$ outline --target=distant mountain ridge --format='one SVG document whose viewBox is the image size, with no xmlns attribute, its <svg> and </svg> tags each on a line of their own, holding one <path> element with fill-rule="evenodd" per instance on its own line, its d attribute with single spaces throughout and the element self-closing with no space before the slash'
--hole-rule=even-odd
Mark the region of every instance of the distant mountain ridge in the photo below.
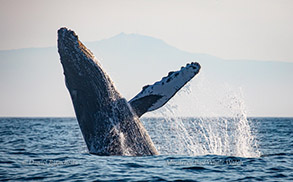
<svg viewBox="0 0 293 182">
<path fill-rule="evenodd" d="M 199 54 L 183 51 L 167 44 L 162 40 L 146 36 L 135 34 L 125 34 L 123 33 L 111 38 L 93 42 L 86 42 L 85 44 L 96 56 L 114 81 L 115 84 L 124 96 L 129 99 L 139 92 L 144 85 L 153 83 L 159 80 L 170 71 L 180 69 L 180 67 L 191 61 L 196 61 L 200 63 L 202 67 L 201 72 L 207 79 L 217 83 L 225 82 L 236 86 L 240 86 L 244 88 L 244 93 L 247 93 L 247 105 L 253 109 L 252 115 L 276 115 L 293 116 L 293 112 L 289 109 L 293 107 L 293 99 L 291 95 L 293 92 L 293 63 L 243 60 L 239 61 L 235 60 L 225 60 L 206 54 Z M 64 78 L 62 69 L 56 47 L 51 47 L 47 48 L 34 48 L 4 51 L 0 51 L 0 71 L 1 93 L 0 116 L 14 116 L 16 112 L 18 116 L 64 116 L 73 115 L 73 110 L 70 99 L 64 84 Z M 279 107 L 282 107 L 281 111 L 272 112 Z M 260 112 L 264 107 L 268 107 L 264 111 Z"/>
</svg>

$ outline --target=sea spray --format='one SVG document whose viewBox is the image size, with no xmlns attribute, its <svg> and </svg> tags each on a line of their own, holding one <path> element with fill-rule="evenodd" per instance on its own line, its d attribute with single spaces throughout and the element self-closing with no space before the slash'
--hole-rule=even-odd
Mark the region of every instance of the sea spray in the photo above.
<svg viewBox="0 0 293 182">
<path fill-rule="evenodd" d="M 152 137 L 154 143 L 161 154 L 166 155 L 187 155 L 191 156 L 202 155 L 220 155 L 244 157 L 259 157 L 260 153 L 258 150 L 257 141 L 252 127 L 254 123 L 247 119 L 246 109 L 244 103 L 243 94 L 241 88 L 233 88 L 227 84 L 212 84 L 202 77 L 198 81 L 193 81 L 185 86 L 177 95 L 162 108 L 148 115 L 142 120 L 146 123 L 146 127 L 151 136 L 159 136 L 157 137 Z"/>
</svg>

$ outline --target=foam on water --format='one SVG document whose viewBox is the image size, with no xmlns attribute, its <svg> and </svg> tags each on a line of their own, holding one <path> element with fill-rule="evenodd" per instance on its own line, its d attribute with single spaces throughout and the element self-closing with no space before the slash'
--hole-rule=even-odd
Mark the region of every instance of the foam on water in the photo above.
<svg viewBox="0 0 293 182">
<path fill-rule="evenodd" d="M 182 89 L 179 93 L 162 108 L 146 116 L 151 117 L 155 117 L 159 119 L 153 124 L 156 128 L 155 133 L 161 138 L 152 138 L 160 154 L 171 155 L 189 155 L 193 156 L 200 155 L 220 155 L 244 157 L 260 157 L 255 132 L 250 125 L 255 124 L 248 120 L 244 103 L 243 95 L 240 88 L 233 88 L 225 84 L 217 84 L 211 83 L 202 76 L 191 82 Z"/>
</svg>

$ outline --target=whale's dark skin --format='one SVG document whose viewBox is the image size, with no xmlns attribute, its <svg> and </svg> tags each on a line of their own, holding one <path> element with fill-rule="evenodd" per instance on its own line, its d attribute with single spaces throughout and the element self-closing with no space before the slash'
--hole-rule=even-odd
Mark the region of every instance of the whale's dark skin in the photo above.
<svg viewBox="0 0 293 182">
<path fill-rule="evenodd" d="M 159 154 L 145 128 L 139 119 L 144 113 L 157 109 L 165 104 L 172 97 L 190 80 L 200 71 L 200 65 L 194 62 L 183 67 L 178 71 L 169 73 L 168 76 L 157 82 L 152 85 L 145 86 L 140 93 L 128 102 L 121 96 L 114 86 L 110 78 L 102 68 L 100 64 L 91 51 L 86 48 L 79 40 L 77 35 L 72 31 L 66 28 L 62 28 L 58 30 L 58 50 L 65 77 L 65 82 L 71 96 L 76 116 L 86 144 L 90 153 L 100 155 L 128 155 L 132 156 L 155 155 Z"/>
<path fill-rule="evenodd" d="M 58 29 L 58 50 L 64 71 L 66 85 L 70 93 L 78 122 L 82 132 L 85 141 L 90 153 L 100 155 L 129 155 L 134 156 L 151 155 L 155 155 L 159 154 L 147 132 L 142 124 L 136 114 L 132 112 L 131 108 L 125 99 L 119 93 L 115 88 L 109 76 L 103 70 L 91 52 L 78 40 L 78 36 L 72 31 L 65 28 Z"/>
</svg>

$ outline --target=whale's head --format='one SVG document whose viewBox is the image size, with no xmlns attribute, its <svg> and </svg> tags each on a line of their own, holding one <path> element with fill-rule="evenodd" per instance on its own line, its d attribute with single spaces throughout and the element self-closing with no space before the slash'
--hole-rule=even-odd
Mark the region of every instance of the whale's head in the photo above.
<svg viewBox="0 0 293 182">
<path fill-rule="evenodd" d="M 95 58 L 94 57 L 90 50 L 86 49 L 84 45 L 78 40 L 78 36 L 72 31 L 66 28 L 62 28 L 58 30 L 58 50 L 63 68 L 66 81 L 66 86 L 71 88 L 72 90 L 79 89 L 81 90 L 83 86 L 83 80 L 87 78 L 92 74 L 89 72 L 93 70 L 89 67 L 96 67 L 96 71 L 98 68 L 94 63 Z"/>
<path fill-rule="evenodd" d="M 82 80 L 84 79 L 86 72 L 84 68 L 84 63 L 89 62 L 91 61 L 89 59 L 87 62 L 87 57 L 91 57 L 92 56 L 91 52 L 83 50 L 82 47 L 83 47 L 82 43 L 78 40 L 78 36 L 74 33 L 76 32 L 70 30 L 66 28 L 62 28 L 58 30 L 58 50 L 63 68 L 66 81 L 66 86 L 71 89 L 69 89 L 70 93 L 74 92 L 77 89 L 81 90 L 82 88 L 81 87 L 83 84 Z"/>
<path fill-rule="evenodd" d="M 91 51 L 84 46 L 79 40 L 75 32 L 69 29 L 65 28 L 58 29 L 58 50 L 63 68 L 64 72 L 66 85 L 69 90 L 72 97 L 75 97 L 76 93 L 81 93 L 82 92 L 87 95 L 91 93 L 89 90 L 99 90 L 93 97 L 100 98 L 98 97 L 107 98 L 113 98 L 112 94 L 120 94 L 111 92 L 109 91 L 115 90 L 110 78 L 102 68 L 100 64 Z M 101 89 L 96 89 L 95 87 L 99 87 Z"/>
</svg>

